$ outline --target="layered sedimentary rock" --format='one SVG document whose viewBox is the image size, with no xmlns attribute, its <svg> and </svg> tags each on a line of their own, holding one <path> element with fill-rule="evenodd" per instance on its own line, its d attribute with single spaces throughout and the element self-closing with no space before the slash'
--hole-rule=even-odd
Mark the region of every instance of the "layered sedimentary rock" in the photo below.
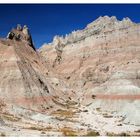
<svg viewBox="0 0 140 140">
<path fill-rule="evenodd" d="M 140 57 L 140 25 L 133 22 L 128 18 L 124 18 L 124 19 L 120 21 L 113 17 L 104 16 L 99 18 L 86 26 L 83 30 L 78 30 L 73 32 L 69 34 L 64 37 L 55 36 L 53 42 L 48 44 L 44 44 L 39 51 L 42 56 L 46 59 L 46 62 L 58 77 L 61 77 L 67 83 L 68 87 L 79 99 L 79 103 L 82 105 L 88 105 L 93 104 L 93 108 L 97 108 L 102 110 L 106 110 L 113 111 L 120 115 L 124 117 L 124 123 L 128 123 L 136 125 L 140 125 L 140 120 L 139 116 L 140 112 Z"/>
<path fill-rule="evenodd" d="M 6 39 L 0 39 L 0 136 L 84 136 L 93 136 L 97 135 L 110 136 L 140 136 L 140 121 L 139 117 L 140 111 L 140 70 L 140 57 L 139 53 L 140 49 L 140 25 L 133 22 L 128 18 L 125 18 L 121 21 L 117 20 L 116 17 L 111 17 L 105 16 L 99 18 L 86 26 L 85 29 L 72 32 L 64 37 L 55 36 L 52 43 L 45 44 L 38 50 L 35 49 L 30 32 L 27 26 L 22 27 L 20 24 L 9 32 Z"/>
<path fill-rule="evenodd" d="M 55 93 L 47 81 L 47 69 L 44 64 L 39 55 L 35 50 L 35 48 L 32 41 L 32 38 L 26 25 L 22 29 L 22 27 L 18 25 L 18 27 L 10 31 L 7 36 L 7 39 L 0 39 L 0 100 L 1 100 L 9 106 L 15 107 L 22 107 L 28 109 L 39 111 L 45 111 L 47 110 L 45 109 L 50 107 L 51 97 L 55 96 Z M 52 102 L 51 105 L 53 105 Z"/>
</svg>

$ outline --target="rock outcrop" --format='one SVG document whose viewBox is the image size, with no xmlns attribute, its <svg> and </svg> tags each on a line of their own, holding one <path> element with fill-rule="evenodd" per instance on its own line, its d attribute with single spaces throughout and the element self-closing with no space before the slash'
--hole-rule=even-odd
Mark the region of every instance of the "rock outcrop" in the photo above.
<svg viewBox="0 0 140 140">
<path fill-rule="evenodd" d="M 70 92 L 68 95 L 62 90 L 66 88 L 66 86 L 61 78 L 57 79 L 57 77 L 53 71 L 40 55 L 35 49 L 34 44 L 33 46 L 31 35 L 27 26 L 22 27 L 18 24 L 17 28 L 11 30 L 8 34 L 6 39 L 0 39 L 0 95 L 0 102 L 1 100 L 7 105 L 7 109 L 11 112 L 15 112 L 16 110 L 16 114 L 21 113 L 18 110 L 23 108 L 29 110 L 34 110 L 35 112 L 46 113 L 52 112 L 53 110 L 57 110 L 57 108 L 61 108 L 61 106 L 65 106 L 67 103 Z M 23 112 L 22 115 L 24 114 Z"/>
<path fill-rule="evenodd" d="M 64 37 L 55 37 L 52 43 L 44 44 L 40 50 L 39 49 L 40 53 L 46 60 L 57 74 L 62 77 L 68 82 L 69 88 L 73 90 L 79 98 L 80 104 L 84 105 L 93 104 L 94 108 L 99 108 L 106 111 L 114 111 L 118 114 L 124 116 L 124 122 L 136 125 L 140 125 L 140 121 L 139 117 L 140 111 L 140 71 L 139 72 L 140 64 L 140 25 L 133 22 L 128 18 L 124 18 L 121 22 L 114 17 L 103 16 L 105 17 L 100 17 L 96 20 L 89 24 L 82 30 L 78 30 L 73 32 L 69 34 Z M 58 47 L 61 51 L 59 58 L 59 63 L 55 63 L 58 57 Z M 57 43 L 59 40 L 59 44 Z"/>
<path fill-rule="evenodd" d="M 19 24 L 16 29 L 12 29 L 8 34 L 6 39 L 0 39 L 0 100 L 1 100 L 9 106 L 9 110 L 11 111 L 16 110 L 19 108 L 24 108 L 39 111 L 47 111 L 46 108 L 51 108 L 49 107 L 54 105 L 51 102 L 51 97 L 52 99 L 54 95 L 55 97 L 55 92 L 50 84 L 50 80 L 48 80 L 47 75 L 48 70 L 47 69 L 44 62 L 36 51 L 34 45 L 33 45 L 31 36 L 29 32 L 29 30 L 26 25 L 22 28 Z M 18 115 L 18 110 L 17 113 Z"/>
<path fill-rule="evenodd" d="M 104 16 L 99 18 L 86 26 L 85 29 L 74 31 L 64 37 L 55 36 L 52 43 L 45 44 L 37 51 L 34 46 L 31 35 L 27 26 L 16 25 L 18 26 L 9 32 L 6 39 L 0 39 L 0 136 L 93 136 L 97 135 L 108 136 L 140 136 L 140 69 L 140 25 L 133 22 L 128 18 L 124 18 L 121 22 L 115 17 Z"/>
<path fill-rule="evenodd" d="M 22 29 L 21 25 L 18 24 L 16 29 L 12 29 L 9 33 L 8 32 L 7 39 L 13 40 L 20 41 L 24 42 L 30 46 L 35 50 L 35 48 L 33 44 L 32 38 L 28 28 L 25 24 L 23 28 Z"/>
</svg>

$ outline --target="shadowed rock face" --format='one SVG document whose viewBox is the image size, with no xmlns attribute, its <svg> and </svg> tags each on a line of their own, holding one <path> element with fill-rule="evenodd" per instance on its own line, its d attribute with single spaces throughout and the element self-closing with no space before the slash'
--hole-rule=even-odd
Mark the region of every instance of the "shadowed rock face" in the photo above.
<svg viewBox="0 0 140 140">
<path fill-rule="evenodd" d="M 140 66 L 140 25 L 132 22 L 129 18 L 125 18 L 121 21 L 117 20 L 116 17 L 112 17 L 104 16 L 105 17 L 100 17 L 96 20 L 89 24 L 88 24 L 86 28 L 82 30 L 75 31 L 63 37 L 56 36 L 51 44 L 44 44 L 39 51 L 41 55 L 45 58 L 47 63 L 52 67 L 53 71 L 67 81 L 69 88 L 73 90 L 79 98 L 81 104 L 86 105 L 91 103 L 94 104 L 94 108 L 102 108 L 102 110 L 108 110 L 117 111 L 118 114 L 125 116 L 125 121 L 136 125 L 140 125 L 140 121 L 139 117 L 140 111 L 140 71 L 139 72 Z M 58 47 L 61 51 L 58 57 Z M 57 59 L 59 56 L 62 59 Z M 130 109 L 132 106 L 133 110 Z"/>
</svg>

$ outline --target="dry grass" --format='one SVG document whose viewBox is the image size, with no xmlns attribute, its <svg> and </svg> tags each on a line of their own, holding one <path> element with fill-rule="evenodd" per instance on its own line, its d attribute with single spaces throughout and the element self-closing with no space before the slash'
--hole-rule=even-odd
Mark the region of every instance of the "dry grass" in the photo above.
<svg viewBox="0 0 140 140">
<path fill-rule="evenodd" d="M 60 131 L 61 132 L 62 132 L 64 136 L 77 136 L 77 132 L 72 129 L 73 128 L 67 127 L 63 127 L 65 128 L 61 128 Z"/>
<path fill-rule="evenodd" d="M 112 118 L 113 116 L 106 113 L 105 113 L 102 115 L 106 118 Z"/>
<path fill-rule="evenodd" d="M 41 131 L 49 131 L 53 128 L 51 126 L 45 127 L 34 125 L 26 128 L 23 129 L 28 129 Z"/>
<path fill-rule="evenodd" d="M 96 109 L 99 113 L 101 110 L 101 108 L 96 108 Z"/>
<path fill-rule="evenodd" d="M 128 134 L 123 132 L 121 133 L 116 133 L 118 134 L 111 132 L 109 132 L 105 135 L 110 136 L 131 136 Z"/>
<path fill-rule="evenodd" d="M 75 114 L 76 113 L 70 110 L 58 110 L 53 112 L 52 111 L 52 115 L 56 115 L 60 117 L 70 118 L 74 117 Z"/>
<path fill-rule="evenodd" d="M 2 117 L 7 120 L 10 121 L 16 122 L 20 120 L 21 118 L 13 116 L 15 115 L 9 114 L 2 114 Z"/>
<path fill-rule="evenodd" d="M 66 100 L 67 106 L 73 106 L 78 104 L 78 103 L 74 101 Z"/>
<path fill-rule="evenodd" d="M 87 132 L 87 134 L 83 136 L 100 136 L 99 132 L 95 131 L 92 130 L 92 131 Z"/>
<path fill-rule="evenodd" d="M 2 137 L 6 137 L 6 134 L 4 132 L 0 132 L 0 136 Z"/>
<path fill-rule="evenodd" d="M 140 129 L 134 132 L 139 133 L 140 133 Z"/>
<path fill-rule="evenodd" d="M 44 128 L 36 126 L 32 126 L 27 128 L 28 129 L 41 131 L 45 130 L 44 129 Z"/>
<path fill-rule="evenodd" d="M 43 130 L 41 133 L 42 134 L 46 134 Z"/>
<path fill-rule="evenodd" d="M 122 126 L 122 124 L 117 124 L 117 126 Z"/>
</svg>

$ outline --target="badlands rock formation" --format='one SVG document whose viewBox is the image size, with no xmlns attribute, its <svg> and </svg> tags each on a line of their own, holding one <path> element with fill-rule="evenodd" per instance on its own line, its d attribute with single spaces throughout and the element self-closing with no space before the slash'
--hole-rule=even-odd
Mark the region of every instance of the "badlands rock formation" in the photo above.
<svg viewBox="0 0 140 140">
<path fill-rule="evenodd" d="M 140 49 L 140 25 L 133 22 L 128 18 L 125 18 L 121 21 L 117 20 L 116 17 L 111 17 L 105 16 L 99 18 L 86 26 L 85 29 L 75 31 L 63 37 L 55 36 L 52 43 L 44 44 L 40 49 L 36 51 L 28 27 L 19 25 L 14 29 L 9 32 L 6 39 L 0 39 L 0 135 L 3 136 L 96 136 L 100 135 L 115 136 L 140 136 L 140 69 L 140 57 L 139 53 Z"/>
<path fill-rule="evenodd" d="M 38 111 L 45 111 L 46 113 L 47 109 L 48 109 L 52 108 L 53 104 L 50 99 L 57 95 L 55 95 L 57 90 L 57 88 L 54 89 L 50 84 L 51 80 L 48 75 L 47 65 L 45 68 L 45 65 L 43 61 L 39 55 L 35 50 L 30 33 L 29 32 L 27 26 L 24 26 L 22 30 L 22 28 L 18 26 L 17 29 L 13 29 L 8 33 L 7 38 L 8 39 L 0 39 L 0 93 L 0 99 L 10 107 L 21 107 Z"/>
<path fill-rule="evenodd" d="M 98 19 L 87 25 L 85 29 L 75 31 L 69 34 L 64 37 L 55 36 L 53 42 L 48 44 L 44 44 L 40 50 L 40 54 L 45 58 L 47 62 L 59 76 L 65 78 L 63 79 L 67 81 L 68 85 L 77 96 L 79 96 L 79 100 L 80 104 L 85 105 L 91 105 L 92 103 L 94 109 L 99 109 L 103 111 L 115 112 L 117 114 L 124 117 L 124 123 L 128 123 L 134 125 L 140 125 L 140 116 L 139 118 L 140 110 L 140 54 L 140 25 L 133 22 L 128 18 L 124 18 L 121 22 L 114 17 L 103 16 L 105 17 L 99 17 Z"/>
<path fill-rule="evenodd" d="M 32 43 L 32 40 L 30 34 L 25 34 L 24 30 L 26 29 L 24 28 L 19 30 L 19 26 L 17 29 L 12 29 L 12 31 L 8 33 L 7 39 L 1 39 L 0 42 L 0 82 L 0 97 L 3 101 L 4 102 L 13 106 L 15 105 L 23 107 L 31 107 L 32 109 L 37 107 L 36 102 L 36 97 L 43 95 L 49 94 L 49 89 L 47 85 L 46 79 L 44 79 L 45 71 L 43 64 L 40 60 L 40 58 L 36 52 L 34 47 Z"/>
<path fill-rule="evenodd" d="M 64 118 L 56 118 L 60 116 L 55 116 L 57 113 L 57 111 L 61 111 L 65 113 L 65 109 L 69 107 L 78 104 L 73 100 L 70 101 L 69 97 L 71 93 L 67 94 L 63 91 L 66 87 L 65 81 L 58 79 L 53 71 L 48 71 L 49 67 L 36 50 L 33 44 L 31 35 L 27 26 L 22 27 L 18 24 L 17 28 L 12 29 L 8 34 L 6 39 L 1 38 L 0 41 L 0 136 L 39 136 L 44 134 L 48 131 L 47 136 L 52 135 L 65 135 L 61 131 L 66 123 L 65 121 L 58 126 L 59 121 Z"/>
</svg>

